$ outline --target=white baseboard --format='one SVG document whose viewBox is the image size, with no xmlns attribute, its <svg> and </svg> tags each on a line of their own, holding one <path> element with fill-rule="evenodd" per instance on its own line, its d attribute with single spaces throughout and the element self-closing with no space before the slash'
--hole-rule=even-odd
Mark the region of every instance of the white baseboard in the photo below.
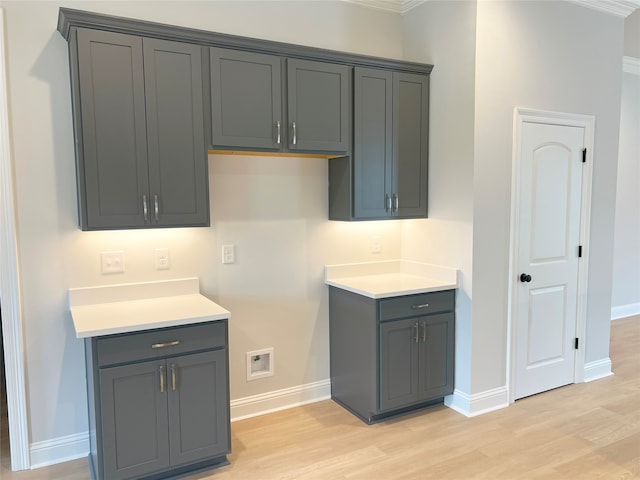
<svg viewBox="0 0 640 480">
<path fill-rule="evenodd" d="M 584 382 L 588 382 L 603 378 L 608 376 L 613 375 L 610 358 L 606 358 L 592 362 L 586 363 L 584 367 Z"/>
<path fill-rule="evenodd" d="M 90 449 L 89 440 L 89 431 L 57 438 L 45 441 L 32 443 L 30 447 L 31 461 L 30 469 L 34 469 L 77 459 L 87 457 Z"/>
<path fill-rule="evenodd" d="M 618 306 L 611 308 L 611 321 L 632 316 L 640 315 L 640 302 L 631 304 Z"/>
<path fill-rule="evenodd" d="M 236 421 L 282 410 L 306 404 L 329 399 L 331 396 L 331 384 L 329 379 L 325 380 L 248 397 L 238 399 L 230 401 L 231 413 L 231 422 Z"/>
<path fill-rule="evenodd" d="M 452 395 L 446 396 L 444 401 L 445 405 L 462 414 L 468 417 L 472 417 L 510 406 L 509 405 L 508 387 L 505 386 L 475 394 L 469 395 L 456 389 Z"/>
</svg>

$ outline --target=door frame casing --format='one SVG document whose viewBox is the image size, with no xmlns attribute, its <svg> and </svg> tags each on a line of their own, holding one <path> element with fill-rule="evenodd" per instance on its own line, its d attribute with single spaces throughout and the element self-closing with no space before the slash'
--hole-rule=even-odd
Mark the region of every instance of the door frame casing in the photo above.
<svg viewBox="0 0 640 480">
<path fill-rule="evenodd" d="M 521 107 L 515 107 L 513 125 L 511 208 L 508 294 L 508 320 L 506 372 L 508 389 L 509 403 L 514 403 L 515 397 L 516 356 L 515 351 L 517 328 L 516 322 L 517 310 L 516 297 L 517 255 L 519 244 L 519 213 L 521 202 L 519 188 L 521 177 L 521 153 L 522 131 L 525 123 L 533 123 L 562 126 L 579 127 L 584 129 L 584 141 L 583 145 L 586 149 L 586 161 L 583 165 L 581 188 L 579 243 L 582 247 L 582 256 L 578 265 L 576 323 L 576 335 L 580 340 L 580 346 L 577 350 L 574 369 L 574 383 L 584 382 L 588 280 L 589 254 L 589 239 L 591 212 L 592 180 L 593 173 L 595 116 L 548 111 Z"/>
<path fill-rule="evenodd" d="M 4 11 L 0 6 L 0 146 L 0 221 L 0 294 L 3 309 L 2 326 L 5 360 L 5 379 L 7 387 L 7 404 L 10 441 L 11 469 L 16 471 L 30 469 L 29 441 L 27 413 L 25 363 L 20 282 L 16 219 L 14 199 L 9 120 L 8 97 L 5 46 Z"/>
</svg>

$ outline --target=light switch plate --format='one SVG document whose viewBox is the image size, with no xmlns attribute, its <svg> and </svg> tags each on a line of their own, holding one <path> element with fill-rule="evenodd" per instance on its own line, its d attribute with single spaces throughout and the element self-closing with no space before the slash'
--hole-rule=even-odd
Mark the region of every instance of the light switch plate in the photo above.
<svg viewBox="0 0 640 480">
<path fill-rule="evenodd" d="M 124 251 L 102 251 L 101 254 L 101 273 L 104 274 L 122 273 L 125 271 L 124 264 Z"/>
</svg>

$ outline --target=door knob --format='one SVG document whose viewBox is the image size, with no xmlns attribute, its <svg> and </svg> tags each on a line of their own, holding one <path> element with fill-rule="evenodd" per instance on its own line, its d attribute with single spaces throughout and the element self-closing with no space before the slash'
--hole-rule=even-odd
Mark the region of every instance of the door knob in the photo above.
<svg viewBox="0 0 640 480">
<path fill-rule="evenodd" d="M 523 282 L 529 283 L 532 279 L 531 275 L 525 274 L 527 273 L 522 273 L 520 276 L 520 281 Z"/>
</svg>

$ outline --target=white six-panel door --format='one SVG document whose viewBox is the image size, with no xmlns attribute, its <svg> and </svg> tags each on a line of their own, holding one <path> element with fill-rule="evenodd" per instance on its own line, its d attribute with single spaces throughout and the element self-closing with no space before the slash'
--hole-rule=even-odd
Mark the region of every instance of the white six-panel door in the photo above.
<svg viewBox="0 0 640 480">
<path fill-rule="evenodd" d="M 575 382 L 577 304 L 583 161 L 583 150 L 585 143 L 585 127 L 548 124 L 531 121 L 522 123 L 519 141 L 519 166 L 517 224 L 517 246 L 513 262 L 513 298 L 515 303 L 513 325 L 515 329 L 513 352 L 515 359 L 513 382 L 513 400 Z"/>
</svg>

